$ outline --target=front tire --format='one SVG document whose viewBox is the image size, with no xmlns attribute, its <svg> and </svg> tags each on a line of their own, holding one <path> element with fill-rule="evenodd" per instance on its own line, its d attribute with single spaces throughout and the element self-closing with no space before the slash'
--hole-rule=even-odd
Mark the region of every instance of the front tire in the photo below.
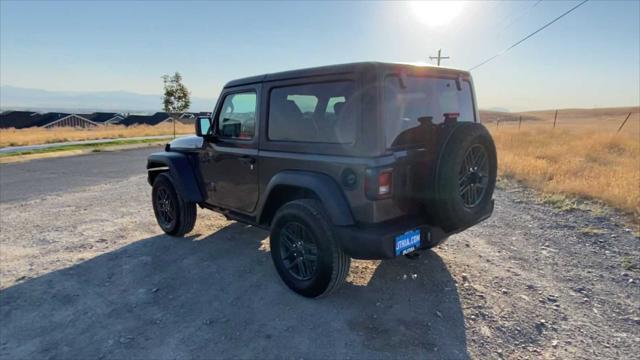
<svg viewBox="0 0 640 360">
<path fill-rule="evenodd" d="M 157 221 L 162 230 L 167 234 L 180 237 L 191 231 L 195 225 L 197 211 L 195 202 L 186 202 L 180 197 L 176 191 L 170 176 L 166 172 L 158 175 L 154 181 L 152 191 L 152 202 L 155 215 Z"/>
<path fill-rule="evenodd" d="M 350 259 L 344 252 L 337 240 L 332 229 L 332 225 L 319 201 L 312 199 L 302 199 L 290 202 L 281 207 L 276 214 L 272 223 L 270 238 L 271 255 L 277 271 L 283 281 L 290 289 L 303 296 L 313 298 L 328 295 L 340 286 L 344 281 L 348 273 L 350 265 Z"/>
</svg>

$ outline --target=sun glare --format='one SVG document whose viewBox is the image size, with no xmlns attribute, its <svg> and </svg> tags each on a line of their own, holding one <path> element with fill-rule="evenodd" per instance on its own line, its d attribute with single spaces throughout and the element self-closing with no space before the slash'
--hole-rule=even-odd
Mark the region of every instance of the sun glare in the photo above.
<svg viewBox="0 0 640 360">
<path fill-rule="evenodd" d="M 466 5 L 467 1 L 411 1 L 410 4 L 411 9 L 420 21 L 427 25 L 436 27 L 445 25 L 451 22 L 463 9 Z"/>
</svg>

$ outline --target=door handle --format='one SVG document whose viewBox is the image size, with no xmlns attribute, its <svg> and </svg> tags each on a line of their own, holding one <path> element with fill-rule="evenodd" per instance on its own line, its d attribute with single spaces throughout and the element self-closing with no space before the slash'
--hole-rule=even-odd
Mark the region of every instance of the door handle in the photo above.
<svg viewBox="0 0 640 360">
<path fill-rule="evenodd" d="M 246 164 L 250 165 L 254 165 L 256 161 L 255 158 L 248 156 L 242 156 L 241 158 L 240 156 L 240 161 L 241 161 Z"/>
<path fill-rule="evenodd" d="M 214 157 L 209 154 L 206 153 L 201 156 L 200 161 L 203 163 L 207 163 L 212 161 Z"/>
<path fill-rule="evenodd" d="M 241 156 L 239 160 L 246 164 L 252 165 L 256 163 L 256 159 L 251 157 L 252 156 Z"/>
</svg>

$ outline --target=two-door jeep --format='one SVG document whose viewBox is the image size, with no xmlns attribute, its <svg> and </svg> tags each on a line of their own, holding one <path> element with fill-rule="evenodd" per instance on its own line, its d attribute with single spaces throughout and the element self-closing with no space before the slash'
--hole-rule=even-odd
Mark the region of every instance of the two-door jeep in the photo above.
<svg viewBox="0 0 640 360">
<path fill-rule="evenodd" d="M 286 285 L 303 296 L 315 297 L 327 294 L 343 282 L 349 270 L 350 259 L 387 259 L 434 247 L 451 236 L 491 216 L 497 163 L 494 143 L 484 126 L 480 124 L 471 77 L 468 72 L 437 67 L 369 62 L 297 70 L 240 79 L 226 83 L 211 118 L 198 118 L 195 125 L 196 136 L 180 138 L 169 143 L 163 152 L 149 155 L 147 166 L 155 215 L 162 231 L 179 237 L 193 230 L 196 218 L 196 206 L 216 211 L 231 219 L 270 230 L 271 255 L 278 273 Z"/>
</svg>

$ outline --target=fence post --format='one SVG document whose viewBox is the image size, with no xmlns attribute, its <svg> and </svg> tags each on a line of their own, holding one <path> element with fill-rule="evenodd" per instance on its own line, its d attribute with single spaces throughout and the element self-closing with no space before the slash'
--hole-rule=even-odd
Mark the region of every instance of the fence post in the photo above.
<svg viewBox="0 0 640 360">
<path fill-rule="evenodd" d="M 521 128 L 522 119 L 522 115 L 519 116 L 518 130 L 522 129 Z"/>
<path fill-rule="evenodd" d="M 622 129 L 630 117 L 632 113 L 630 112 L 622 123 L 619 127 L 617 131 L 618 134 Z"/>
<path fill-rule="evenodd" d="M 496 121 L 496 127 L 499 127 L 499 123 L 500 119 L 498 118 Z"/>
<path fill-rule="evenodd" d="M 557 120 L 558 110 L 556 110 L 555 113 L 553 127 L 555 130 Z"/>
</svg>

